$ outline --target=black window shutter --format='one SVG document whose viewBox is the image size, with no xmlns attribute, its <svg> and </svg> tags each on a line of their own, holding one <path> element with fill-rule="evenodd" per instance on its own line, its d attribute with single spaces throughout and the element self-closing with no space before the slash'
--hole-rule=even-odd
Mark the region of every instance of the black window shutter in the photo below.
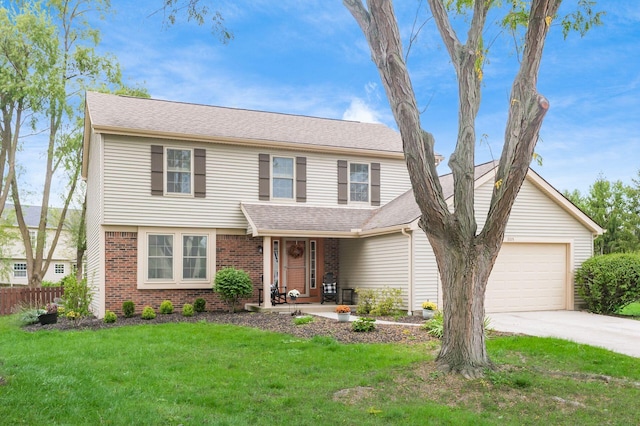
<svg viewBox="0 0 640 426">
<path fill-rule="evenodd" d="M 348 179 L 347 160 L 337 160 L 338 188 L 338 204 L 348 204 Z"/>
<path fill-rule="evenodd" d="M 375 206 L 379 206 L 381 201 L 380 198 L 380 163 L 371 163 L 371 205 Z"/>
<path fill-rule="evenodd" d="M 194 197 L 199 198 L 206 198 L 206 149 L 194 149 Z"/>
<path fill-rule="evenodd" d="M 307 185 L 306 170 L 307 164 L 306 157 L 296 157 L 296 202 L 306 202 L 306 183 Z"/>
<path fill-rule="evenodd" d="M 259 154 L 259 200 L 263 200 L 266 201 L 270 200 L 270 154 Z"/>
<path fill-rule="evenodd" d="M 151 145 L 151 195 L 156 196 L 161 196 L 164 194 L 163 185 L 163 146 L 155 145 Z"/>
</svg>

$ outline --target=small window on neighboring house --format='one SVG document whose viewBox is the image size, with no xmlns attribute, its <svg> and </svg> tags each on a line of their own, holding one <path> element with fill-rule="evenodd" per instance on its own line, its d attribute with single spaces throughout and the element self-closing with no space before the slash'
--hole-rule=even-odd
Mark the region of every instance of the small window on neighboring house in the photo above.
<svg viewBox="0 0 640 426">
<path fill-rule="evenodd" d="M 27 264 L 25 263 L 14 263 L 13 268 L 13 274 L 15 278 L 22 278 L 27 277 Z"/>
<path fill-rule="evenodd" d="M 32 250 L 35 250 L 37 241 L 37 231 L 35 230 L 29 230 L 30 242 L 31 242 Z"/>
<path fill-rule="evenodd" d="M 174 194 L 192 194 L 192 150 L 188 149 L 177 149 L 167 148 L 166 153 L 166 192 Z"/>
<path fill-rule="evenodd" d="M 157 279 L 173 279 L 173 235 L 158 235 L 152 234 L 148 236 L 148 277 L 150 280 Z"/>
<path fill-rule="evenodd" d="M 272 163 L 273 171 L 272 176 L 273 198 L 277 198 L 294 199 L 294 158 L 278 157 L 272 157 Z"/>
<path fill-rule="evenodd" d="M 349 184 L 350 202 L 369 202 L 369 164 L 350 163 Z"/>
<path fill-rule="evenodd" d="M 65 265 L 63 264 L 55 264 L 54 267 L 54 273 L 57 274 L 64 274 L 65 272 Z"/>
<path fill-rule="evenodd" d="M 192 279 L 207 279 L 207 236 L 183 235 L 183 262 L 182 266 L 183 272 L 183 279 L 187 280 Z"/>
</svg>

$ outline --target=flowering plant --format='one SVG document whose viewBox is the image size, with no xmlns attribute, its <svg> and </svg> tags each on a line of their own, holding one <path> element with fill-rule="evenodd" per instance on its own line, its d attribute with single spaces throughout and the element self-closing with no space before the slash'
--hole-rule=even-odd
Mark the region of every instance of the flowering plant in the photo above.
<svg viewBox="0 0 640 426">
<path fill-rule="evenodd" d="M 349 306 L 345 305 L 338 305 L 335 310 L 338 313 L 350 313 L 351 311 Z"/>
<path fill-rule="evenodd" d="M 426 301 L 422 303 L 422 308 L 426 310 L 437 310 L 437 306 L 434 302 Z"/>
<path fill-rule="evenodd" d="M 291 298 L 296 298 L 300 296 L 300 292 L 296 289 L 295 289 L 288 291 L 288 296 Z"/>
<path fill-rule="evenodd" d="M 46 308 L 45 306 L 46 314 L 57 314 L 58 312 L 58 307 L 56 303 L 47 303 Z"/>
</svg>

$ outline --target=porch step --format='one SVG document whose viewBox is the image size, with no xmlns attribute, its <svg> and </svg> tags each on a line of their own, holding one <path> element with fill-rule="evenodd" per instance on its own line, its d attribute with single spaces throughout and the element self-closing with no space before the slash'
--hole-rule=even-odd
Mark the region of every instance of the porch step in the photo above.
<svg viewBox="0 0 640 426">
<path fill-rule="evenodd" d="M 291 303 L 274 305 L 270 308 L 265 308 L 265 305 L 260 306 L 256 303 L 247 303 L 244 310 L 256 312 L 276 312 L 289 313 L 299 309 L 303 313 L 310 313 L 308 314 L 327 312 L 335 312 L 336 304 L 332 303 L 323 304 L 317 303 L 293 304 Z M 355 313 L 356 309 L 356 305 L 350 305 L 351 311 Z"/>
</svg>

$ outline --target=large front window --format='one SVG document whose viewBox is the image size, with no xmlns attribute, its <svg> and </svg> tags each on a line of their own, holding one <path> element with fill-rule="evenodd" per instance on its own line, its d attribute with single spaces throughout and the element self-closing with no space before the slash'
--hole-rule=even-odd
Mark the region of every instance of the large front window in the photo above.
<svg viewBox="0 0 640 426">
<path fill-rule="evenodd" d="M 350 201 L 355 202 L 369 202 L 369 165 L 365 164 L 351 163 L 350 166 L 349 185 Z"/>
<path fill-rule="evenodd" d="M 139 279 L 137 288 L 210 288 L 212 275 L 215 271 L 215 238 L 216 233 L 214 229 L 148 228 L 140 228 L 139 233 L 138 273 Z"/>
<path fill-rule="evenodd" d="M 175 149 L 167 148 L 166 153 L 167 162 L 166 173 L 166 193 L 183 194 L 192 194 L 192 151 L 189 149 Z"/>
<path fill-rule="evenodd" d="M 183 235 L 183 263 L 182 267 L 183 271 L 183 279 L 206 279 L 207 273 L 207 236 Z"/>
<path fill-rule="evenodd" d="M 173 279 L 173 235 L 154 235 L 152 234 L 148 236 L 148 272 L 147 276 L 149 280 L 158 279 Z"/>
<path fill-rule="evenodd" d="M 275 157 L 272 158 L 273 170 L 273 178 L 272 182 L 273 190 L 273 198 L 281 198 L 292 199 L 294 196 L 294 162 L 293 158 Z"/>
</svg>

